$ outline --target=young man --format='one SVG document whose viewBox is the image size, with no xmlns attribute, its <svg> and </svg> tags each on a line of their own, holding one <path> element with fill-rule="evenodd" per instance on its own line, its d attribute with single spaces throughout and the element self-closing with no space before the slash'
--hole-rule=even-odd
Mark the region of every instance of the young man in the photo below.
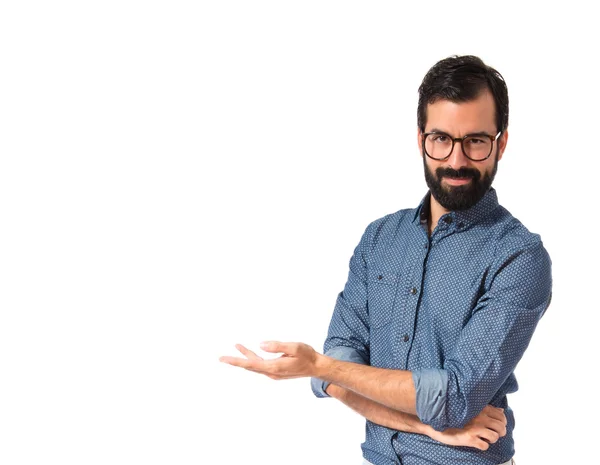
<svg viewBox="0 0 600 465">
<path fill-rule="evenodd" d="M 312 376 L 312 389 L 318 397 L 334 396 L 367 418 L 366 440 L 362 445 L 365 462 L 377 465 L 465 464 L 494 465 L 512 463 L 514 417 L 505 397 L 518 389 L 514 371 L 551 299 L 551 262 L 539 235 L 531 233 L 499 203 L 492 183 L 508 139 L 508 93 L 502 76 L 473 55 L 443 59 L 430 69 L 419 88 L 418 141 L 429 191 L 417 208 L 401 210 L 370 223 L 352 256 L 347 284 L 336 302 L 322 356 L 304 343 L 265 342 L 261 346 L 265 351 L 285 354 L 275 360 L 264 360 L 242 346 L 237 347 L 247 358 L 221 357 L 222 361 L 278 379 Z"/>
</svg>

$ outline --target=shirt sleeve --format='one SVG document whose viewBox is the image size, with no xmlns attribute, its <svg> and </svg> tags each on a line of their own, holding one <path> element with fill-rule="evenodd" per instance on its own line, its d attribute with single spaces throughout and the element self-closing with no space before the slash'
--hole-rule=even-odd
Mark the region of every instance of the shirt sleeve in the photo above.
<svg viewBox="0 0 600 465">
<path fill-rule="evenodd" d="M 369 320 L 367 298 L 367 285 L 368 261 L 376 235 L 385 217 L 371 223 L 366 229 L 349 262 L 349 272 L 347 281 L 343 291 L 338 294 L 323 350 L 324 354 L 340 360 L 364 364 L 368 365 L 370 360 L 369 339 Z M 318 397 L 329 397 L 324 391 L 329 384 L 317 378 L 311 378 L 311 386 L 314 394 Z"/>
<path fill-rule="evenodd" d="M 461 332 L 455 350 L 445 361 L 442 369 L 428 369 L 416 371 L 412 374 L 416 392 L 416 411 L 421 421 L 440 431 L 449 428 L 462 428 L 486 406 L 514 370 L 528 346 L 538 322 L 550 304 L 552 283 L 551 272 L 551 260 L 537 234 L 535 240 L 520 246 L 507 247 L 495 260 L 486 277 L 485 292 L 478 301 L 470 319 Z"/>
</svg>

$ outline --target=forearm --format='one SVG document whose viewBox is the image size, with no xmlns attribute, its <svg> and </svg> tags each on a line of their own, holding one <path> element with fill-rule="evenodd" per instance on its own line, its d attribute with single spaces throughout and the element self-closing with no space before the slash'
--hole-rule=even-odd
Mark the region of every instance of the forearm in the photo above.
<svg viewBox="0 0 600 465">
<path fill-rule="evenodd" d="M 352 391 L 368 399 L 391 409 L 410 414 L 416 415 L 416 393 L 411 372 L 409 371 L 379 368 L 336 360 L 320 354 L 317 360 L 315 377 L 325 380 Z"/>
<path fill-rule="evenodd" d="M 399 431 L 410 433 L 426 435 L 432 439 L 450 446 L 459 446 L 476 448 L 482 450 L 486 450 L 500 438 L 506 435 L 506 427 L 507 421 L 502 409 L 487 405 L 483 411 L 462 429 L 451 428 L 441 432 L 437 431 L 432 427 L 421 422 L 417 416 L 397 411 L 384 406 L 368 399 L 352 391 L 331 383 L 325 392 L 329 395 L 337 399 L 373 423 Z"/>
<path fill-rule="evenodd" d="M 369 399 L 348 389 L 330 383 L 326 393 L 337 399 L 368 420 L 379 425 L 387 427 L 396 430 L 405 432 L 422 434 L 430 436 L 437 432 L 431 427 L 422 423 L 417 416 L 392 409 Z"/>
</svg>

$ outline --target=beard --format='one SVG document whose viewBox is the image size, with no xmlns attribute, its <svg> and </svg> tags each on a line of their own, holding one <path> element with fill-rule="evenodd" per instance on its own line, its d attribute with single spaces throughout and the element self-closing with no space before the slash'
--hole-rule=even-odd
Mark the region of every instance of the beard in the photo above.
<svg viewBox="0 0 600 465">
<path fill-rule="evenodd" d="M 469 209 L 479 202 L 490 188 L 496 174 L 498 162 L 497 151 L 492 172 L 486 171 L 482 177 L 478 170 L 469 168 L 460 168 L 458 171 L 448 167 L 444 168 L 440 167 L 435 170 L 435 174 L 431 172 L 426 162 L 426 155 L 423 155 L 423 160 L 426 183 L 435 199 L 441 206 L 450 211 L 463 210 Z M 468 184 L 459 186 L 442 186 L 442 177 L 453 178 L 472 178 Z"/>
</svg>

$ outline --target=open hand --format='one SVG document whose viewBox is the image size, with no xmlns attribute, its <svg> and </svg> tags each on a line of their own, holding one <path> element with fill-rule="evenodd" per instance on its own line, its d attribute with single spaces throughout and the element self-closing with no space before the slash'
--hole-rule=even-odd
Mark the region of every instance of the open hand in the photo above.
<svg viewBox="0 0 600 465">
<path fill-rule="evenodd" d="M 246 358 L 223 356 L 218 359 L 222 362 L 239 367 L 265 375 L 272 379 L 276 380 L 315 376 L 318 360 L 321 355 L 315 351 L 312 347 L 303 343 L 270 341 L 261 343 L 261 347 L 265 352 L 276 353 L 284 353 L 280 357 L 273 359 L 265 360 L 252 351 L 240 344 L 236 344 L 236 349 L 242 353 Z"/>
</svg>

